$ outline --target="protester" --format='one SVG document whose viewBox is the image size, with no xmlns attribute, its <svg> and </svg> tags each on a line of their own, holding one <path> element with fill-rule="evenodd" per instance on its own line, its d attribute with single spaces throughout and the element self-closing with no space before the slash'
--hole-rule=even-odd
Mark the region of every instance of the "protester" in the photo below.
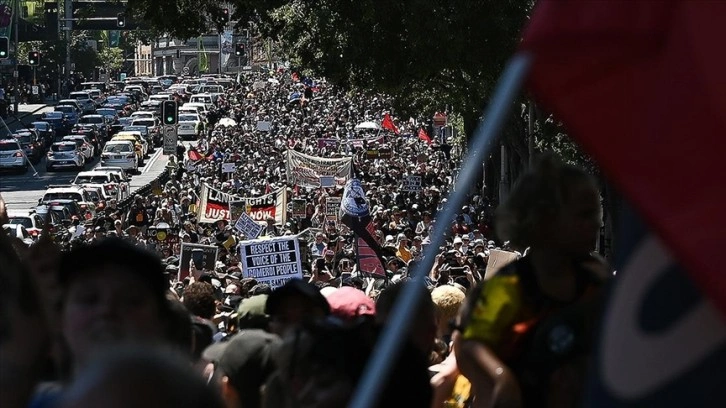
<svg viewBox="0 0 726 408">
<path fill-rule="evenodd" d="M 460 331 L 455 348 L 458 366 L 471 382 L 477 406 L 504 404 L 519 406 L 573 407 L 579 406 L 593 345 L 593 331 L 596 325 L 603 284 L 609 275 L 603 263 L 593 256 L 594 244 L 600 225 L 600 201 L 594 182 L 581 170 L 558 162 L 551 157 L 545 157 L 532 172 L 524 176 L 513 190 L 508 200 L 499 210 L 497 228 L 504 239 L 510 239 L 519 248 L 530 248 L 527 256 L 508 266 L 470 292 L 459 326 Z"/>
</svg>

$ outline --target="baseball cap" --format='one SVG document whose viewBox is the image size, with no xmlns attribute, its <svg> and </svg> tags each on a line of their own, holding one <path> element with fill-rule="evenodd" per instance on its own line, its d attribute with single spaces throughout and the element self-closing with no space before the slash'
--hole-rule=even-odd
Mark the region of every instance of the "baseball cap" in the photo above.
<svg viewBox="0 0 726 408">
<path fill-rule="evenodd" d="M 202 355 L 207 361 L 213 362 L 218 370 L 229 379 L 229 382 L 239 394 L 240 399 L 251 406 L 260 406 L 260 387 L 266 382 L 268 377 L 276 370 L 275 356 L 280 349 L 282 342 L 276 335 L 257 329 L 248 329 L 239 332 L 226 341 L 214 344 L 206 348 Z"/>
<path fill-rule="evenodd" d="M 269 315 L 265 313 L 265 306 L 268 299 L 268 294 L 260 294 L 242 300 L 237 310 L 238 326 L 241 329 L 265 329 L 269 323 Z"/>
<path fill-rule="evenodd" d="M 265 312 L 269 315 L 276 315 L 283 300 L 293 296 L 299 296 L 305 298 L 310 302 L 312 306 L 320 308 L 326 315 L 330 314 L 330 307 L 324 296 L 320 292 L 316 286 L 299 279 L 292 279 L 282 286 L 272 291 L 267 300 L 265 307 Z"/>
<path fill-rule="evenodd" d="M 347 286 L 343 286 L 329 294 L 326 299 L 330 306 L 331 314 L 346 321 L 351 321 L 360 316 L 375 316 L 375 302 L 363 292 L 353 287 Z"/>
</svg>

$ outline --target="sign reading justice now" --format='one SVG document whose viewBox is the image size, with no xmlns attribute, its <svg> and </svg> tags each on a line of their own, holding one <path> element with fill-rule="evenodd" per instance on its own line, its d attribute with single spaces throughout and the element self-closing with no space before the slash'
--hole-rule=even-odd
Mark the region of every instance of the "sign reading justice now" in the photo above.
<svg viewBox="0 0 726 408">
<path fill-rule="evenodd" d="M 247 241 L 242 243 L 240 251 L 243 268 L 243 277 L 248 278 L 255 278 L 258 282 L 270 285 L 273 289 L 283 285 L 288 281 L 295 278 L 302 278 L 302 267 L 300 257 L 299 242 L 297 236 L 285 236 L 277 238 Z"/>
</svg>

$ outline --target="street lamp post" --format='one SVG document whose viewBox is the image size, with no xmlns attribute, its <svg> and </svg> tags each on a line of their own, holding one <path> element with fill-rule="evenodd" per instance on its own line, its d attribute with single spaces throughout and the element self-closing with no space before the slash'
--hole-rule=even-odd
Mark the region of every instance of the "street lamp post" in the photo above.
<svg viewBox="0 0 726 408">
<path fill-rule="evenodd" d="M 18 115 L 19 96 L 20 98 L 19 85 L 18 60 L 19 54 L 18 27 L 19 1 L 15 1 L 13 4 L 12 16 L 13 20 L 12 22 L 13 26 L 12 30 L 14 34 L 15 50 L 15 56 L 13 64 L 14 90 L 14 99 L 13 110 L 15 115 Z"/>
</svg>

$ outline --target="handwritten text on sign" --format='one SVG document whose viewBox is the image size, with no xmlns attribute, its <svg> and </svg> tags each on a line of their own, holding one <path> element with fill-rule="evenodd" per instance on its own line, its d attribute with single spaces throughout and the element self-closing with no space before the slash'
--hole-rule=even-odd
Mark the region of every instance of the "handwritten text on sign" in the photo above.
<svg viewBox="0 0 726 408">
<path fill-rule="evenodd" d="M 241 256 L 243 264 L 243 274 L 245 278 L 253 278 L 262 283 L 266 283 L 273 288 L 281 286 L 291 279 L 296 278 L 302 278 L 302 269 L 300 257 L 299 242 L 297 237 L 287 236 L 268 240 L 257 240 L 244 242 L 241 246 Z"/>
</svg>

